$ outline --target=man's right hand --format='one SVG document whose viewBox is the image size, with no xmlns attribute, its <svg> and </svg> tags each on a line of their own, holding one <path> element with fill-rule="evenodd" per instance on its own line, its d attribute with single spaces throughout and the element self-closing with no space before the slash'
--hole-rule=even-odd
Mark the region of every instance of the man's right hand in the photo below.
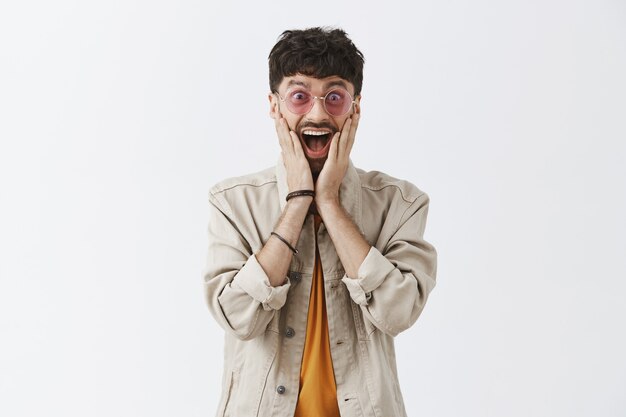
<svg viewBox="0 0 626 417">
<path fill-rule="evenodd" d="M 281 148 L 281 156 L 286 169 L 289 192 L 300 190 L 314 190 L 314 184 L 310 166 L 302 148 L 300 141 L 296 133 L 290 130 L 286 120 L 282 117 L 275 119 L 275 126 Z"/>
<path fill-rule="evenodd" d="M 309 164 L 296 133 L 291 131 L 285 119 L 274 120 L 281 148 L 281 156 L 286 169 L 289 192 L 300 190 L 314 190 L 314 185 Z M 268 277 L 270 283 L 273 287 L 284 285 L 293 254 L 290 248 L 277 238 L 268 236 L 266 243 L 256 255 L 259 263 Z M 311 196 L 302 196 L 288 201 L 273 231 L 290 243 L 293 247 L 297 246 L 302 227 L 313 199 Z"/>
</svg>

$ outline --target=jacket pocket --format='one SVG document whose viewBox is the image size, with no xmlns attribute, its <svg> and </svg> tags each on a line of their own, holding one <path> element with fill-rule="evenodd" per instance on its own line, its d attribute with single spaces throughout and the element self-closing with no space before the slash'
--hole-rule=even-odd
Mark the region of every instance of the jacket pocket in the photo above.
<svg viewBox="0 0 626 417">
<path fill-rule="evenodd" d="M 274 315 L 272 319 L 269 323 L 266 329 L 275 333 L 280 333 L 280 322 L 281 310 L 274 311 Z"/>
<path fill-rule="evenodd" d="M 352 417 L 362 417 L 364 416 L 362 408 L 357 394 L 353 393 L 344 395 L 340 408 L 341 416 Z"/>
<path fill-rule="evenodd" d="M 225 387 L 228 387 L 223 394 L 222 402 L 217 415 L 219 417 L 227 417 L 231 416 L 233 399 L 233 394 L 235 390 L 237 381 L 238 374 L 237 370 L 232 370 L 228 376 Z"/>
</svg>

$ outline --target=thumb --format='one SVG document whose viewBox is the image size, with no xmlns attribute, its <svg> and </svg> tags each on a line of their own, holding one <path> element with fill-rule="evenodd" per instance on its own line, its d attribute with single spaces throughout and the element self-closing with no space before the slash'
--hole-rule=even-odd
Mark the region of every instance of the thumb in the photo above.
<svg viewBox="0 0 626 417">
<path fill-rule="evenodd" d="M 328 156 L 336 159 L 337 158 L 338 148 L 338 143 L 340 135 L 339 131 L 335 133 L 331 140 L 331 143 Z"/>
</svg>

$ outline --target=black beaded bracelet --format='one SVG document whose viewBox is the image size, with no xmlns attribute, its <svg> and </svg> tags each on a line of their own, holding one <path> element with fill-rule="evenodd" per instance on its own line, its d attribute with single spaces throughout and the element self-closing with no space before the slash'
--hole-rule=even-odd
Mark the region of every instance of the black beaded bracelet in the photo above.
<svg viewBox="0 0 626 417">
<path fill-rule="evenodd" d="M 292 198 L 294 197 L 303 196 L 310 196 L 314 197 L 315 195 L 314 190 L 298 190 L 288 193 L 288 194 L 286 198 L 287 201 Z"/>
<path fill-rule="evenodd" d="M 272 233 L 270 234 L 275 236 L 285 243 L 294 254 L 298 254 L 298 250 L 293 247 L 288 241 L 278 234 L 274 232 L 270 232 Z"/>
</svg>

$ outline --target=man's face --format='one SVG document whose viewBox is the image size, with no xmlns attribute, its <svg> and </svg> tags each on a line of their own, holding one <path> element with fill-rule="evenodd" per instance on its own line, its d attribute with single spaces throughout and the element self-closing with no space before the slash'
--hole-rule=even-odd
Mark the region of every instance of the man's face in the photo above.
<svg viewBox="0 0 626 417">
<path fill-rule="evenodd" d="M 299 114 L 292 112 L 285 101 L 282 101 L 275 93 L 269 95 L 270 105 L 270 116 L 275 119 L 284 117 L 290 129 L 297 134 L 314 176 L 318 175 L 321 171 L 326 160 L 330 146 L 330 140 L 336 132 L 340 132 L 346 121 L 352 114 L 360 112 L 359 104 L 360 96 L 353 99 L 356 103 L 351 106 L 349 111 L 345 115 L 336 116 L 328 113 L 321 99 L 313 99 L 313 107 L 306 114 Z M 298 74 L 284 78 L 278 88 L 278 94 L 285 100 L 289 94 L 300 92 L 306 92 L 312 96 L 323 97 L 338 87 L 346 90 L 354 98 L 354 88 L 353 84 L 337 76 L 320 79 Z"/>
</svg>

